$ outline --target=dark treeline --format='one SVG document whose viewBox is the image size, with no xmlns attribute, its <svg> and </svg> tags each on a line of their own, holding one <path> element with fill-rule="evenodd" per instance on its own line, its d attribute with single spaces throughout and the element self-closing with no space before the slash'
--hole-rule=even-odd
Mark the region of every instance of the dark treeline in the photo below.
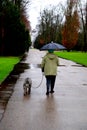
<svg viewBox="0 0 87 130">
<path fill-rule="evenodd" d="M 28 51 L 31 41 L 29 30 L 29 24 L 27 18 L 25 14 L 23 3 L 23 1 L 21 0 L 19 4 L 19 0 L 0 0 L 0 55 L 15 55 L 17 56 L 22 54 L 27 51 Z M 25 21 L 27 22 L 24 22 Z"/>
</svg>

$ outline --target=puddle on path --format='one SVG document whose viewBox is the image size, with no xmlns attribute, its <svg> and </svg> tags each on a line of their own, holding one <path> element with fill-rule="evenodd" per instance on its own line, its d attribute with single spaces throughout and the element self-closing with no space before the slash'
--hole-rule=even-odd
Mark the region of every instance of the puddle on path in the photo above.
<svg viewBox="0 0 87 130">
<path fill-rule="evenodd" d="M 77 64 L 76 65 L 72 65 L 70 66 L 77 67 L 85 67 L 83 65 Z"/>
<path fill-rule="evenodd" d="M 31 69 L 36 68 L 41 68 L 41 64 L 29 64 L 29 68 Z"/>
</svg>

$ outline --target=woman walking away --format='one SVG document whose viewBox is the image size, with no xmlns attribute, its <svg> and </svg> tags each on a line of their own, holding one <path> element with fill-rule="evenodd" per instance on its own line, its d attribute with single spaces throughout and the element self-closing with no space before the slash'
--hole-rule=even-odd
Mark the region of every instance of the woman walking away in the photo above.
<svg viewBox="0 0 87 130">
<path fill-rule="evenodd" d="M 58 58 L 53 52 L 53 50 L 48 50 L 48 53 L 43 57 L 41 65 L 42 70 L 42 72 L 44 68 L 44 72 L 46 79 L 46 86 L 47 88 L 46 95 L 49 95 L 49 91 L 51 94 L 54 93 L 54 87 L 57 73 L 57 66 L 59 65 Z"/>
</svg>

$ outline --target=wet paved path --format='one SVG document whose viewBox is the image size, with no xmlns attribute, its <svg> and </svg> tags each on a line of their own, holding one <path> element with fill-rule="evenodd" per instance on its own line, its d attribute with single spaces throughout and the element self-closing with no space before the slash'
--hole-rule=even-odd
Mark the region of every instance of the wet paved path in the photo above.
<svg viewBox="0 0 87 130">
<path fill-rule="evenodd" d="M 35 50 L 31 49 L 27 57 L 27 59 L 21 62 L 23 68 L 23 65 L 27 65 L 25 71 L 20 74 L 19 78 L 13 86 L 14 90 L 14 91 L 7 105 L 7 107 L 0 123 L 0 130 L 87 130 L 87 69 L 86 67 L 82 67 L 78 65 L 73 62 L 62 59 L 59 59 L 60 65 L 58 68 L 58 73 L 55 86 L 55 92 L 52 96 L 50 94 L 48 98 L 45 94 L 46 92 L 45 77 L 43 77 L 43 81 L 40 87 L 38 88 L 33 88 L 38 86 L 42 78 L 42 74 L 39 65 L 41 62 L 41 58 L 43 57 L 44 53 L 37 50 Z M 29 96 L 24 97 L 23 94 L 23 87 L 22 87 L 24 80 L 28 76 L 32 79 L 33 83 L 33 87 L 31 93 L 31 95 Z M 3 110 L 4 112 L 4 108 L 0 109 L 1 114 Z M 14 75 L 17 79 L 18 74 Z M 10 93 L 12 91 L 6 91 Z M 21 65 L 20 68 L 21 70 Z"/>
</svg>

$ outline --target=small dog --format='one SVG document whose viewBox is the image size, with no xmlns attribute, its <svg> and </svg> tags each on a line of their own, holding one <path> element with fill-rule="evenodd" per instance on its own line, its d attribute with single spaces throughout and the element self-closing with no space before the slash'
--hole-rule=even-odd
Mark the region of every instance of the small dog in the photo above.
<svg viewBox="0 0 87 130">
<path fill-rule="evenodd" d="M 30 94 L 31 91 L 32 81 L 30 78 L 26 78 L 23 85 L 24 92 L 24 96 L 28 94 Z"/>
</svg>

